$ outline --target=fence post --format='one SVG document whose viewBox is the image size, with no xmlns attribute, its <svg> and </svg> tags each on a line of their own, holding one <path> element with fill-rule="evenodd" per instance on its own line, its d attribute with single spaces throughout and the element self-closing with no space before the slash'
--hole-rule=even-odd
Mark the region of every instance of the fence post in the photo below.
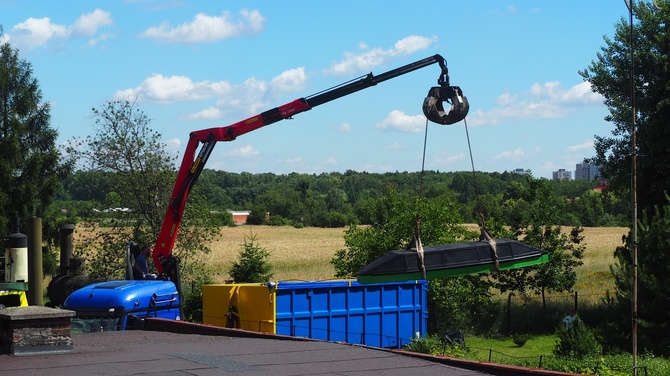
<svg viewBox="0 0 670 376">
<path fill-rule="evenodd" d="M 489 349 L 489 354 L 488 361 L 491 362 L 492 356 L 492 349 Z"/>
<path fill-rule="evenodd" d="M 507 335 L 509 336 L 511 333 L 511 299 L 514 294 L 512 293 L 514 292 L 510 292 L 508 296 L 507 307 Z"/>
<path fill-rule="evenodd" d="M 575 312 L 578 312 L 578 291 L 575 291 L 574 294 L 574 308 Z"/>
<path fill-rule="evenodd" d="M 542 369 L 542 365 L 543 355 L 540 355 L 539 358 L 539 364 L 538 368 Z"/>
</svg>

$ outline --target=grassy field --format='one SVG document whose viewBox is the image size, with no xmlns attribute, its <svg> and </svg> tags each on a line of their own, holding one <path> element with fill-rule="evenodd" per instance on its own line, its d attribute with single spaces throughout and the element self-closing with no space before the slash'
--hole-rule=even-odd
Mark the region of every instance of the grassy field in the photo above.
<svg viewBox="0 0 670 376">
<path fill-rule="evenodd" d="M 286 226 L 238 226 L 222 229 L 220 236 L 216 238 L 210 246 L 213 251 L 205 259 L 215 282 L 221 283 L 228 279 L 227 269 L 232 262 L 236 261 L 246 239 L 248 241 L 253 236 L 257 245 L 270 251 L 269 261 L 273 268 L 274 280 L 322 280 L 334 278 L 335 271 L 330 262 L 336 251 L 344 248 L 344 228 L 329 229 L 319 228 L 297 228 Z"/>
<path fill-rule="evenodd" d="M 321 228 L 302 228 L 266 226 L 240 226 L 229 228 L 224 228 L 219 236 L 210 245 L 213 252 L 205 257 L 215 282 L 222 283 L 228 278 L 226 271 L 231 262 L 236 261 L 245 239 L 255 236 L 256 243 L 270 251 L 269 262 L 273 265 L 274 280 L 324 280 L 334 278 L 334 269 L 330 262 L 336 251 L 345 247 L 343 236 L 346 228 L 327 229 Z M 591 294 L 601 296 L 608 289 L 612 290 L 613 284 L 609 274 L 609 267 L 613 262 L 613 250 L 621 244 L 622 235 L 628 232 L 628 228 L 585 228 L 584 232 L 586 248 L 584 264 L 577 269 L 579 279 L 575 288 L 585 297 Z"/>
<path fill-rule="evenodd" d="M 613 256 L 616 247 L 623 245 L 622 237 L 628 234 L 629 228 L 585 228 L 584 234 L 585 238 L 586 248 L 585 256 L 583 262 L 584 264 L 577 269 L 578 279 L 575 290 L 584 292 L 584 298 L 587 293 L 592 293 L 597 296 L 602 296 L 606 290 L 613 291 L 614 287 L 613 281 L 610 275 L 609 268 L 615 261 Z"/>
</svg>

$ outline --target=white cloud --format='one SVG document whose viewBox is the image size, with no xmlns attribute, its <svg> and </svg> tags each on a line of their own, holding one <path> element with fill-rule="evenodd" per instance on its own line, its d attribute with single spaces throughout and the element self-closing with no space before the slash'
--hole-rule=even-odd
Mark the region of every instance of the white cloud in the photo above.
<svg viewBox="0 0 670 376">
<path fill-rule="evenodd" d="M 437 36 L 427 37 L 413 35 L 402 39 L 395 43 L 393 47 L 386 50 L 379 48 L 370 49 L 365 43 L 359 43 L 360 52 L 356 53 L 350 52 L 345 53 L 345 57 L 342 61 L 335 63 L 325 71 L 326 74 L 339 75 L 349 75 L 370 70 L 375 67 L 381 65 L 398 57 L 410 54 L 421 50 L 425 50 L 437 42 Z"/>
<path fill-rule="evenodd" d="M 225 152 L 225 155 L 231 157 L 237 157 L 237 158 L 241 157 L 245 158 L 252 157 L 256 156 L 260 154 L 258 150 L 251 146 L 251 145 L 248 144 L 239 148 L 231 149 Z"/>
<path fill-rule="evenodd" d="M 188 77 L 175 75 L 171 76 L 164 76 L 161 74 L 155 74 L 146 79 L 136 88 L 117 91 L 114 97 L 120 99 L 138 98 L 138 100 L 163 103 L 170 103 L 180 101 L 190 101 L 211 98 L 217 95 L 221 95 L 231 91 L 232 85 L 226 81 L 214 82 L 207 81 L 195 82 Z"/>
<path fill-rule="evenodd" d="M 216 107 L 223 110 L 236 111 L 242 114 L 255 114 L 264 109 L 268 109 L 269 105 L 267 99 L 269 92 L 269 86 L 267 82 L 252 77 L 246 80 L 240 85 L 233 86 L 230 91 L 217 97 Z"/>
<path fill-rule="evenodd" d="M 430 164 L 433 167 L 442 169 L 452 165 L 456 162 L 458 162 L 466 158 L 464 153 L 453 154 L 443 151 L 441 151 L 432 156 Z"/>
<path fill-rule="evenodd" d="M 603 97 L 599 94 L 592 92 L 590 82 L 583 82 L 565 90 L 559 82 L 547 82 L 543 84 L 535 83 L 528 91 L 521 93 L 503 93 L 497 98 L 495 107 L 488 111 L 479 109 L 471 111 L 467 119 L 469 124 L 474 126 L 483 125 L 493 125 L 505 122 L 512 122 L 530 119 L 562 118 L 575 111 L 577 107 L 603 104 Z"/>
<path fill-rule="evenodd" d="M 211 120 L 215 120 L 222 119 L 225 113 L 221 109 L 214 107 L 210 106 L 210 107 L 198 112 L 187 115 L 187 119 L 192 120 L 198 120 L 202 119 Z"/>
<path fill-rule="evenodd" d="M 519 162 L 527 160 L 534 158 L 538 155 L 540 151 L 540 147 L 536 147 L 531 150 L 525 150 L 522 148 L 518 148 L 513 150 L 505 151 L 495 156 L 494 159 L 499 160 L 503 160 L 515 162 Z"/>
<path fill-rule="evenodd" d="M 29 18 L 25 21 L 12 27 L 11 33 L 4 38 L 10 41 L 20 49 L 32 49 L 49 45 L 50 44 L 82 37 L 87 38 L 94 37 L 101 28 L 113 25 L 113 20 L 110 12 L 98 9 L 91 12 L 80 16 L 73 25 L 65 25 L 53 23 L 50 18 Z M 112 34 L 103 34 L 105 37 L 93 38 L 99 41 L 109 38 Z M 91 45 L 90 41 L 86 44 Z"/>
<path fill-rule="evenodd" d="M 182 0 L 124 0 L 124 2 L 138 4 L 139 8 L 150 11 L 155 11 L 176 8 L 180 8 L 184 6 Z"/>
<path fill-rule="evenodd" d="M 396 142 L 392 144 L 384 147 L 385 150 L 402 150 L 407 149 L 407 146 L 403 145 L 398 142 Z"/>
<path fill-rule="evenodd" d="M 593 140 L 586 140 L 579 144 L 570 146 L 566 149 L 570 152 L 580 152 L 585 150 L 589 150 L 592 151 L 594 147 L 594 143 Z"/>
<path fill-rule="evenodd" d="M 269 85 L 272 91 L 276 93 L 287 93 L 304 90 L 307 77 L 304 66 L 299 68 L 291 69 L 283 72 L 271 80 Z"/>
<path fill-rule="evenodd" d="M 107 33 L 103 33 L 99 36 L 101 37 L 94 38 L 88 39 L 90 40 L 86 43 L 89 47 L 93 47 L 106 40 L 115 36 L 114 34 Z"/>
<path fill-rule="evenodd" d="M 517 9 L 515 5 L 510 5 L 505 9 L 505 13 L 516 13 L 517 11 Z"/>
<path fill-rule="evenodd" d="M 140 102 L 167 104 L 179 102 L 215 99 L 216 103 L 200 111 L 185 116 L 186 119 L 220 119 L 224 116 L 232 113 L 243 116 L 256 113 L 270 106 L 268 98 L 278 97 L 291 91 L 303 90 L 307 79 L 304 68 L 302 67 L 285 71 L 268 82 L 252 77 L 246 80 L 241 84 L 235 85 L 227 81 L 193 81 L 190 77 L 177 75 L 167 76 L 160 74 L 155 74 L 145 79 L 138 87 L 119 90 L 114 95 L 114 99 L 129 100 L 136 100 Z"/>
<path fill-rule="evenodd" d="M 351 128 L 350 124 L 345 122 L 346 123 L 342 123 L 339 128 L 339 131 L 345 133 L 350 131 L 351 129 Z"/>
<path fill-rule="evenodd" d="M 320 163 L 323 165 L 328 165 L 332 166 L 334 165 L 338 165 L 337 159 L 334 157 L 328 157 L 328 158 Z"/>
<path fill-rule="evenodd" d="M 169 140 L 164 141 L 166 146 L 166 152 L 173 155 L 178 156 L 182 150 L 182 141 L 178 138 L 174 138 Z"/>
<path fill-rule="evenodd" d="M 384 120 L 376 125 L 376 128 L 384 130 L 403 132 L 420 132 L 425 126 L 426 119 L 424 115 L 417 115 L 413 116 L 407 115 L 403 112 L 398 110 L 393 110 Z"/>
<path fill-rule="evenodd" d="M 544 174 L 548 174 L 561 168 L 564 168 L 564 166 L 560 166 L 551 161 L 547 161 L 540 166 L 539 165 L 537 173 Z"/>
<path fill-rule="evenodd" d="M 109 26 L 113 23 L 110 12 L 97 9 L 90 13 L 82 15 L 78 18 L 70 29 L 73 36 L 82 36 L 89 37 L 93 36 L 97 33 L 98 29 L 104 26 Z"/>
<path fill-rule="evenodd" d="M 53 24 L 49 18 L 30 18 L 25 21 L 14 26 L 9 37 L 11 42 L 21 48 L 33 49 L 46 44 L 50 41 L 56 39 L 66 39 L 68 36 L 68 28 L 64 25 Z"/>
<path fill-rule="evenodd" d="M 302 157 L 296 157 L 294 158 L 288 158 L 279 160 L 280 163 L 291 165 L 296 165 L 303 164 L 304 161 Z"/>
<path fill-rule="evenodd" d="M 409 55 L 415 52 L 427 49 L 438 40 L 436 36 L 429 38 L 421 36 L 409 36 L 399 41 L 394 44 L 394 48 L 388 51 L 389 54 L 395 56 Z"/>
<path fill-rule="evenodd" d="M 516 14 L 517 10 L 516 6 L 512 4 L 503 9 L 496 9 L 494 12 L 496 18 L 501 18 L 511 14 Z"/>
<path fill-rule="evenodd" d="M 224 12 L 219 16 L 212 16 L 201 13 L 197 14 L 190 22 L 185 22 L 173 28 L 168 21 L 164 21 L 160 26 L 150 28 L 141 33 L 141 37 L 146 37 L 164 41 L 168 43 L 183 43 L 187 44 L 196 43 L 211 43 L 222 39 L 233 38 L 245 35 L 255 35 L 261 32 L 264 28 L 265 19 L 258 10 L 250 10 L 244 9 L 239 12 L 239 19 L 234 19 L 229 12 Z"/>
<path fill-rule="evenodd" d="M 171 149 L 181 150 L 181 146 L 182 144 L 181 140 L 177 138 L 175 138 L 165 141 L 166 146 Z"/>
</svg>

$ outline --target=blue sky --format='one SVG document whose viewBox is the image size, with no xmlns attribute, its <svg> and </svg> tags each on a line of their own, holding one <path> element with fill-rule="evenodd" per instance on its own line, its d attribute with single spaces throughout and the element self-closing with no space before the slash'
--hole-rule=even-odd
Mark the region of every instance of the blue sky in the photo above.
<svg viewBox="0 0 670 376">
<path fill-rule="evenodd" d="M 562 168 L 571 170 L 586 157 L 594 155 L 593 135 L 609 135 L 613 126 L 602 119 L 608 113 L 601 99 L 577 73 L 589 65 L 604 44 L 603 36 L 613 36 L 615 23 L 629 14 L 622 1 L 447 1 L 219 1 L 155 0 L 61 1 L 0 0 L 0 21 L 6 38 L 32 66 L 45 100 L 52 104 L 52 127 L 58 130 L 60 144 L 96 133 L 90 110 L 114 99 L 134 99 L 152 120 L 152 128 L 161 133 L 169 151 L 181 155 L 191 131 L 226 125 L 372 72 L 376 75 L 438 53 L 447 59 L 451 84 L 460 86 L 471 105 L 467 119 L 476 170 L 504 172 L 519 168 L 530 169 L 534 176 L 551 178 L 551 172 Z M 426 121 L 421 106 L 429 88 L 437 83 L 439 68 L 435 64 L 328 103 L 243 136 L 234 141 L 217 145 L 206 167 L 230 172 L 315 173 L 350 170 L 371 172 L 420 171 Z M 429 124 L 425 169 L 444 171 L 469 171 L 471 167 L 463 122 L 452 125 Z"/>
</svg>

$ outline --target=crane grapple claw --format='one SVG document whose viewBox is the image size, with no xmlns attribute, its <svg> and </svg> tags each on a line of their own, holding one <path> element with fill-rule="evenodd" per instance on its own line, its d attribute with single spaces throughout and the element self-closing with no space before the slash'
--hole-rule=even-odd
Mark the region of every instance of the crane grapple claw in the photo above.
<svg viewBox="0 0 670 376">
<path fill-rule="evenodd" d="M 458 86 L 444 86 L 431 87 L 427 96 L 424 100 L 423 107 L 424 115 L 431 121 L 440 124 L 447 125 L 457 123 L 465 118 L 469 110 L 469 103 Z M 443 102 L 450 103 L 451 106 L 449 111 L 445 113 Z"/>
</svg>

